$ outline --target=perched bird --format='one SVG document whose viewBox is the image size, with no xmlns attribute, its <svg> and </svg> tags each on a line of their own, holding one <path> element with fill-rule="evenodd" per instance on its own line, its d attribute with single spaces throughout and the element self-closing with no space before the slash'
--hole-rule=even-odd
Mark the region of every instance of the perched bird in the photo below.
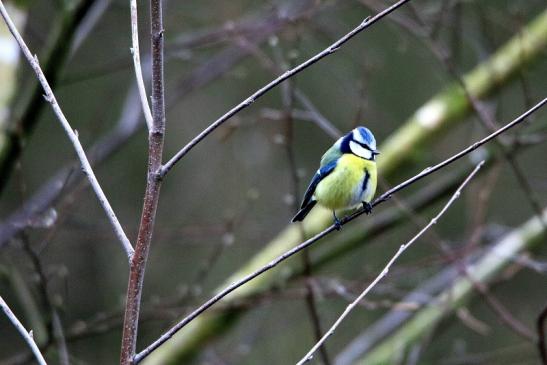
<svg viewBox="0 0 547 365">
<path fill-rule="evenodd" d="M 375 193 L 377 182 L 377 172 L 375 158 L 379 153 L 376 149 L 376 141 L 370 130 L 361 126 L 354 129 L 346 135 L 340 138 L 321 158 L 320 167 L 312 179 L 306 191 L 299 212 L 293 217 L 292 222 L 302 221 L 317 203 L 333 211 L 334 221 L 337 229 L 341 228 L 340 220 L 336 217 L 336 211 L 356 208 L 362 204 L 368 215 L 372 209 L 370 203 Z"/>
</svg>

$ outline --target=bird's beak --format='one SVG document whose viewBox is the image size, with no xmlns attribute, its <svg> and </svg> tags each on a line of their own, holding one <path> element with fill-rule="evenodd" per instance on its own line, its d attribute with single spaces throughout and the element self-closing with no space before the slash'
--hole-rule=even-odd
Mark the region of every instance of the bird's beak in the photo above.
<svg viewBox="0 0 547 365">
<path fill-rule="evenodd" d="M 374 150 L 373 152 L 372 150 L 373 155 L 380 155 L 381 154 L 378 150 Z"/>
</svg>

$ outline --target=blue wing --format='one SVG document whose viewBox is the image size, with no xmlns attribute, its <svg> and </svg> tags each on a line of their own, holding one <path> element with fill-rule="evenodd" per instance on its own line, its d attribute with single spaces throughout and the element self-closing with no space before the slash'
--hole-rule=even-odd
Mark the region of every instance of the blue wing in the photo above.
<svg viewBox="0 0 547 365">
<path fill-rule="evenodd" d="M 318 202 L 312 199 L 316 188 L 320 181 L 330 174 L 333 171 L 337 164 L 337 159 L 336 159 L 321 167 L 316 173 L 312 179 L 305 193 L 301 208 L 293 218 L 292 222 L 302 221 L 316 204 Z"/>
<path fill-rule="evenodd" d="M 334 160 L 319 169 L 314 176 L 311 181 L 305 193 L 304 198 L 301 205 L 301 209 L 307 206 L 310 202 L 312 198 L 316 188 L 320 181 L 330 174 L 333 171 L 337 164 L 337 160 Z"/>
</svg>

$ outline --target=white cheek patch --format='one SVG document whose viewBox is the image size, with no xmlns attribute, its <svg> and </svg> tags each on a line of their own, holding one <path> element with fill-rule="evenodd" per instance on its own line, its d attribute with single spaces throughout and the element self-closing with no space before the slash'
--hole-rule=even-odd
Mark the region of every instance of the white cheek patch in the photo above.
<svg viewBox="0 0 547 365">
<path fill-rule="evenodd" d="M 353 141 L 350 141 L 349 146 L 352 153 L 362 158 L 369 160 L 371 160 L 373 155 L 371 151 L 363 147 L 357 143 Z"/>
</svg>

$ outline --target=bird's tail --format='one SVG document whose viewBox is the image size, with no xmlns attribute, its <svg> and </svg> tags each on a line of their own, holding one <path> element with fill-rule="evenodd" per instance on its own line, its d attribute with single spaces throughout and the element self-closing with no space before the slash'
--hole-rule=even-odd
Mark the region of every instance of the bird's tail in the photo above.
<svg viewBox="0 0 547 365">
<path fill-rule="evenodd" d="M 297 213 L 292 219 L 291 221 L 294 222 L 302 221 L 316 204 L 318 202 L 315 200 L 310 200 L 308 204 L 300 209 Z"/>
</svg>

